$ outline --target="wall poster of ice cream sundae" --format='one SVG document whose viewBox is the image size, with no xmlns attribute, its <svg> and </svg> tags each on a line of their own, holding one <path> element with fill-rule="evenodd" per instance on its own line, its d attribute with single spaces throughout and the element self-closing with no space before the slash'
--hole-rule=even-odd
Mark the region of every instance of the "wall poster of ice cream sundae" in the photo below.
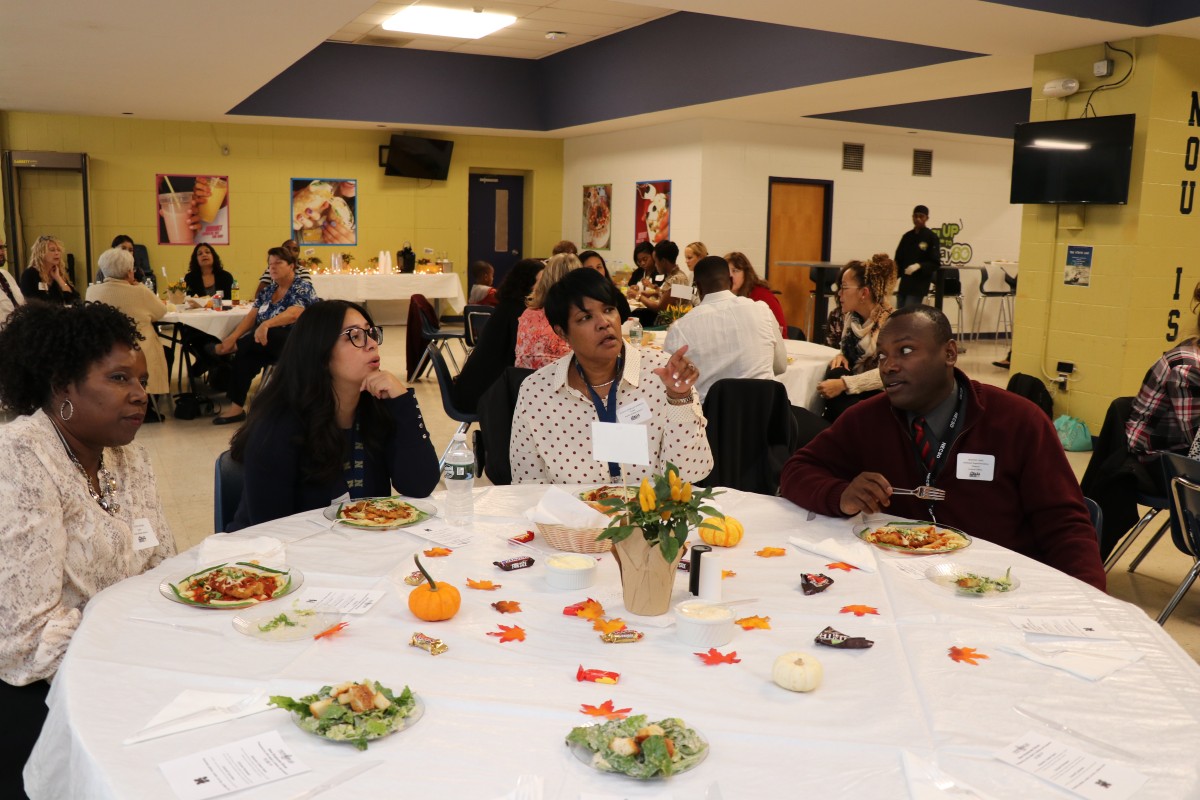
<svg viewBox="0 0 1200 800">
<path fill-rule="evenodd" d="M 302 246 L 322 245 L 345 246 L 357 246 L 357 179 L 304 178 L 300 179 L 292 178 L 291 183 L 291 237 Z"/>
<path fill-rule="evenodd" d="M 196 244 L 229 245 L 229 181 L 227 176 L 199 175 L 157 174 L 156 182 L 158 244 L 192 246 Z"/>
<path fill-rule="evenodd" d="M 635 244 L 646 242 L 655 244 L 670 239 L 670 204 L 671 180 L 658 181 L 637 182 L 636 187 L 635 214 Z"/>
<path fill-rule="evenodd" d="M 612 184 L 600 184 L 583 186 L 583 226 L 582 237 L 583 249 L 606 250 L 610 249 L 611 229 L 611 208 Z"/>
</svg>

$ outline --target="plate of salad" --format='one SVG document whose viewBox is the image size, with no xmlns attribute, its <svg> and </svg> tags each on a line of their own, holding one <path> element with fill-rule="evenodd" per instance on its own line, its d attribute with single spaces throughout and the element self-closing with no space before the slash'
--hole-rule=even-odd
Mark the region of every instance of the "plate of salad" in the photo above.
<svg viewBox="0 0 1200 800">
<path fill-rule="evenodd" d="M 980 597 L 1012 592 L 1020 588 L 1020 580 L 1012 576 L 1010 567 L 1002 574 L 986 567 L 975 567 L 954 563 L 945 563 L 930 567 L 926 572 L 926 578 L 935 584 L 954 592 L 959 596 Z"/>
<path fill-rule="evenodd" d="M 639 780 L 661 779 L 692 770 L 708 756 L 709 744 L 702 735 L 677 718 L 668 718 L 649 723 L 647 715 L 636 715 L 625 719 L 575 728 L 566 736 L 566 742 L 577 759 L 598 771 L 620 773 Z"/>
<path fill-rule="evenodd" d="M 333 741 L 353 744 L 359 750 L 366 750 L 370 741 L 410 728 L 420 720 L 424 712 L 424 705 L 406 685 L 399 696 L 377 682 L 367 679 L 359 683 L 351 681 L 332 686 L 324 686 L 314 694 L 295 699 L 285 696 L 270 696 L 270 703 L 291 712 L 293 722 L 302 730 Z"/>
<path fill-rule="evenodd" d="M 279 642 L 287 642 L 308 639 L 341 621 L 341 614 L 327 613 L 299 607 L 297 603 L 293 603 L 291 608 L 284 610 L 274 607 L 257 608 L 240 613 L 233 620 L 233 626 L 236 631 L 250 637 Z"/>
</svg>

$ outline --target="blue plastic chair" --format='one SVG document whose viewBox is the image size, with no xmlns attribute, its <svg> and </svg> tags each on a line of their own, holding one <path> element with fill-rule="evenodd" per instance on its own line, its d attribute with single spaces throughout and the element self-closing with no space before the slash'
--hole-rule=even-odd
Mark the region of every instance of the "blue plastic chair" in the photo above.
<svg viewBox="0 0 1200 800">
<path fill-rule="evenodd" d="M 452 419 L 460 423 L 456 433 L 466 433 L 472 424 L 478 423 L 479 415 L 466 413 L 457 409 L 450 394 L 450 389 L 453 380 L 451 376 L 445 360 L 438 348 L 436 342 L 432 342 L 427 346 L 426 355 L 432 365 L 439 384 L 444 411 Z M 446 455 L 453 444 L 453 436 L 439 459 L 439 468 L 444 467 Z"/>
<path fill-rule="evenodd" d="M 232 522 L 240 502 L 243 490 L 243 466 L 231 458 L 230 451 L 226 450 L 217 457 L 214 467 L 214 532 L 224 532 Z"/>
</svg>

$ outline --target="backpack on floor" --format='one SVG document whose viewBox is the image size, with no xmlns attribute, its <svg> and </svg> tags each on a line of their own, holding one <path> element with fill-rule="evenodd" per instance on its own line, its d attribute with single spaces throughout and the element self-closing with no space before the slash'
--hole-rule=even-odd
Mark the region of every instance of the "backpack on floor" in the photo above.
<svg viewBox="0 0 1200 800">
<path fill-rule="evenodd" d="M 1044 383 L 1035 377 L 1022 373 L 1016 373 L 1011 377 L 1006 390 L 1028 399 L 1044 411 L 1049 419 L 1053 420 L 1053 401 Z"/>
</svg>

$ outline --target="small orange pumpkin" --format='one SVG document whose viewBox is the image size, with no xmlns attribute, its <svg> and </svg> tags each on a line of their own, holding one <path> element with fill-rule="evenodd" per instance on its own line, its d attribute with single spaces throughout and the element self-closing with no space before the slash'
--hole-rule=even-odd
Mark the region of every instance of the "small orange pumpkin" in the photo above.
<svg viewBox="0 0 1200 800">
<path fill-rule="evenodd" d="M 699 529 L 699 535 L 704 542 L 710 545 L 721 547 L 734 547 L 742 540 L 744 531 L 742 524 L 730 515 L 723 518 L 710 517 L 705 519 Z M 708 527 L 710 525 L 717 528 Z"/>
<path fill-rule="evenodd" d="M 461 596 L 459 590 L 451 584 L 445 582 L 438 584 L 420 563 L 418 555 L 413 557 L 417 567 L 425 578 L 426 582 L 414 588 L 409 594 L 408 605 L 411 612 L 418 618 L 424 621 L 443 621 L 452 618 L 459 610 L 461 603 Z"/>
</svg>

